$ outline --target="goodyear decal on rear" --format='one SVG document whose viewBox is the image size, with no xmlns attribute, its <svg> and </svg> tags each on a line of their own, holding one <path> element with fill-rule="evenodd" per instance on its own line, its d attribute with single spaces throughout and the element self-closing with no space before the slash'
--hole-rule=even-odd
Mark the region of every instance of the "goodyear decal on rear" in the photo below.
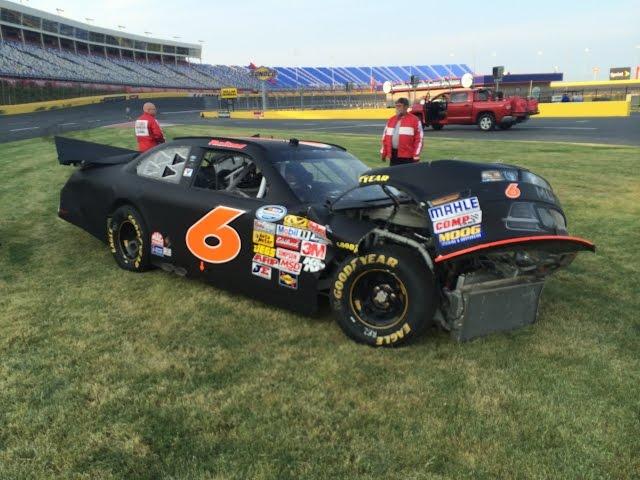
<svg viewBox="0 0 640 480">
<path fill-rule="evenodd" d="M 364 175 L 359 177 L 359 183 L 363 184 L 376 183 L 384 183 L 388 181 L 390 177 L 389 175 Z"/>
</svg>

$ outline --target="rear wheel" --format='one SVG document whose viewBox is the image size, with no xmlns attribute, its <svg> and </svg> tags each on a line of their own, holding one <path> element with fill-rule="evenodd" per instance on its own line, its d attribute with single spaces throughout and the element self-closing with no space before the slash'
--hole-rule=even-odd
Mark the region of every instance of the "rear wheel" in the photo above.
<svg viewBox="0 0 640 480">
<path fill-rule="evenodd" d="M 431 126 L 433 130 L 439 131 L 437 130 L 442 130 L 444 126 L 443 124 L 432 124 Z"/>
<path fill-rule="evenodd" d="M 483 131 L 492 131 L 495 127 L 495 120 L 494 116 L 490 113 L 483 113 L 478 117 L 477 122 L 479 128 Z"/>
<path fill-rule="evenodd" d="M 141 272 L 149 269 L 149 258 L 150 254 L 149 243 L 149 234 L 141 214 L 137 210 L 130 206 L 122 206 L 115 211 L 107 223 L 107 233 L 109 246 L 116 262 L 120 267 L 128 271 Z"/>
<path fill-rule="evenodd" d="M 346 335 L 358 342 L 376 346 L 395 346 L 403 344 L 422 333 L 432 322 L 436 306 L 436 295 L 433 276 L 418 254 L 405 248 L 396 246 L 387 246 L 378 248 L 359 256 L 351 256 L 343 263 L 334 279 L 330 293 L 331 303 L 336 314 L 337 322 Z"/>
<path fill-rule="evenodd" d="M 500 124 L 499 127 L 502 130 L 506 130 L 510 129 L 513 125 L 513 123 L 507 123 L 503 124 Z"/>
</svg>

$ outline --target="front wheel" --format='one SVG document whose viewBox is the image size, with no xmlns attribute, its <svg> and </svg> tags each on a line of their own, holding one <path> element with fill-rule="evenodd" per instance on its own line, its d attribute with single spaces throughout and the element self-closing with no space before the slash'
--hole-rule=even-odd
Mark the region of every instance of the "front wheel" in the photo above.
<svg viewBox="0 0 640 480">
<path fill-rule="evenodd" d="M 137 210 L 130 206 L 122 206 L 116 210 L 108 220 L 107 225 L 107 236 L 110 249 L 118 265 L 125 270 L 136 272 L 141 272 L 149 269 L 149 262 L 150 250 L 148 240 L 150 238 L 143 219 L 141 215 Z"/>
<path fill-rule="evenodd" d="M 377 248 L 360 256 L 352 256 L 346 259 L 338 270 L 331 287 L 330 297 L 332 306 L 336 314 L 337 322 L 346 335 L 360 343 L 385 347 L 401 345 L 416 337 L 426 329 L 432 322 L 436 307 L 436 295 L 433 275 L 417 253 L 406 248 L 395 246 L 386 246 Z"/>
<path fill-rule="evenodd" d="M 494 116 L 490 113 L 482 113 L 478 118 L 477 123 L 479 128 L 483 131 L 492 131 L 495 127 L 495 120 Z"/>
</svg>

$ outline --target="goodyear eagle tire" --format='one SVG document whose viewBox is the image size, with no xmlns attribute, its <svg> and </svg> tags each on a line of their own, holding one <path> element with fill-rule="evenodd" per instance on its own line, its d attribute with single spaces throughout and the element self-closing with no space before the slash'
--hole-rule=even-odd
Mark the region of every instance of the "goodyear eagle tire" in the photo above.
<svg viewBox="0 0 640 480">
<path fill-rule="evenodd" d="M 149 233 L 142 217 L 139 212 L 130 206 L 122 206 L 116 210 L 107 222 L 107 235 L 109 247 L 118 265 L 125 270 L 136 272 L 141 272 L 149 269 L 149 258 L 150 254 L 149 241 Z"/>
<path fill-rule="evenodd" d="M 330 296 L 332 307 L 336 314 L 338 324 L 347 336 L 358 342 L 376 346 L 395 346 L 403 344 L 422 333 L 425 328 L 431 324 L 436 309 L 436 298 L 433 275 L 418 254 L 406 248 L 395 246 L 384 246 L 358 256 L 350 256 L 343 262 L 334 278 L 331 288 Z"/>
</svg>

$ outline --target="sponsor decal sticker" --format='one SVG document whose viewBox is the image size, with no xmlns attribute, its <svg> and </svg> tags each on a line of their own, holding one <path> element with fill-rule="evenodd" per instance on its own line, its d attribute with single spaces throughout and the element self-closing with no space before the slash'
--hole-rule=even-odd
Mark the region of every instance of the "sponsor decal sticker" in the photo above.
<svg viewBox="0 0 640 480">
<path fill-rule="evenodd" d="M 163 249 L 163 256 L 166 257 L 170 257 L 172 256 L 172 252 L 171 248 L 165 247 Z"/>
<path fill-rule="evenodd" d="M 450 246 L 469 241 L 478 239 L 482 237 L 481 224 L 467 227 L 438 234 L 438 240 L 441 246 Z"/>
<path fill-rule="evenodd" d="M 183 176 L 186 177 L 191 177 L 193 173 L 193 168 L 185 168 L 183 172 Z"/>
<path fill-rule="evenodd" d="M 303 264 L 304 265 L 303 270 L 306 272 L 315 273 L 324 269 L 326 265 L 322 261 L 316 258 L 308 257 L 304 259 Z"/>
<path fill-rule="evenodd" d="M 275 222 L 279 221 L 284 218 L 287 214 L 287 210 L 284 206 L 272 205 L 268 205 L 260 208 L 256 211 L 256 218 L 263 221 L 270 222 Z"/>
<path fill-rule="evenodd" d="M 307 240 L 311 237 L 311 232 L 307 230 L 303 230 L 295 227 L 291 227 L 283 225 L 277 225 L 276 233 L 280 236 L 282 236 L 297 239 Z"/>
<path fill-rule="evenodd" d="M 279 266 L 278 265 L 279 270 L 293 274 L 297 275 L 301 272 L 302 268 L 302 264 L 301 263 L 288 260 L 284 259 L 280 259 Z"/>
<path fill-rule="evenodd" d="M 324 260 L 326 256 L 327 249 L 327 245 L 322 243 L 306 241 L 303 241 L 301 245 L 301 251 L 302 255 L 319 259 Z"/>
<path fill-rule="evenodd" d="M 282 248 L 276 248 L 276 258 L 287 260 L 295 263 L 299 263 L 301 257 L 300 253 Z"/>
<path fill-rule="evenodd" d="M 365 175 L 359 177 L 359 183 L 363 184 L 372 183 L 383 183 L 388 181 L 390 177 L 388 176 L 390 175 Z"/>
<path fill-rule="evenodd" d="M 270 257 L 275 257 L 276 252 L 276 248 L 270 247 L 263 245 L 253 245 L 253 250 L 254 254 L 259 254 Z"/>
<path fill-rule="evenodd" d="M 434 233 L 441 233 L 457 229 L 463 227 L 480 224 L 482 221 L 482 211 L 473 212 L 467 213 L 453 217 L 447 218 L 433 222 Z"/>
<path fill-rule="evenodd" d="M 302 229 L 306 229 L 308 227 L 309 221 L 307 218 L 301 217 L 294 215 L 286 215 L 284 218 L 283 224 L 287 226 L 294 227 Z"/>
<path fill-rule="evenodd" d="M 309 221 L 308 226 L 307 228 L 314 234 L 320 237 L 322 237 L 326 238 L 327 229 L 326 226 L 321 225 L 312 221 Z"/>
<path fill-rule="evenodd" d="M 243 149 L 246 147 L 246 144 L 228 141 L 216 140 L 215 139 L 210 141 L 208 145 L 211 146 L 226 148 Z"/>
<path fill-rule="evenodd" d="M 300 245 L 301 241 L 300 239 L 287 237 L 277 236 L 276 239 L 276 246 L 279 247 L 286 248 L 292 250 L 299 250 Z"/>
<path fill-rule="evenodd" d="M 273 257 L 260 254 L 256 253 L 258 254 L 255 254 L 252 260 L 253 262 L 272 267 L 277 267 L 278 263 L 279 265 L 279 260 Z"/>
<path fill-rule="evenodd" d="M 429 216 L 432 222 L 443 219 L 457 216 L 464 213 L 481 211 L 479 202 L 477 197 L 471 197 L 447 203 L 429 208 Z"/>
<path fill-rule="evenodd" d="M 267 280 L 270 280 L 272 275 L 272 268 L 268 266 L 266 266 L 253 262 L 252 265 L 252 274 Z"/>
<path fill-rule="evenodd" d="M 164 257 L 164 239 L 163 235 L 159 232 L 153 232 L 151 236 L 151 254 L 155 256 Z"/>
<path fill-rule="evenodd" d="M 265 232 L 257 231 L 253 231 L 253 244 L 263 245 L 269 247 L 273 247 L 274 245 L 275 239 L 274 235 Z"/>
<path fill-rule="evenodd" d="M 275 234 L 276 228 L 276 224 L 269 222 L 264 221 L 255 219 L 254 222 L 254 230 L 268 233 L 273 234 Z"/>
<path fill-rule="evenodd" d="M 298 286 L 298 276 L 290 274 L 286 272 L 281 271 L 279 274 L 279 285 L 288 288 L 292 289 L 297 290 Z"/>
<path fill-rule="evenodd" d="M 355 253 L 357 252 L 358 248 L 356 244 L 345 242 L 337 242 L 336 245 L 339 248 L 351 251 Z"/>
<path fill-rule="evenodd" d="M 510 183 L 505 190 L 505 196 L 508 198 L 512 199 L 516 199 L 520 197 L 521 193 L 521 192 L 518 186 L 518 183 Z"/>
</svg>

